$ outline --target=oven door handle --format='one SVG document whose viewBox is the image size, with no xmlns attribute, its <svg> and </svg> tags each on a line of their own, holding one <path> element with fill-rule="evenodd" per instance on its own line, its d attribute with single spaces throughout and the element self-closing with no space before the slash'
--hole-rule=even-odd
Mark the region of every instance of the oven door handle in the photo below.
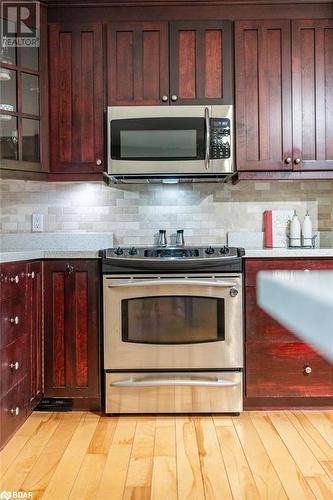
<svg viewBox="0 0 333 500">
<path fill-rule="evenodd" d="M 175 285 L 180 285 L 184 286 L 191 285 L 199 285 L 206 286 L 230 288 L 236 287 L 239 284 L 235 281 L 219 280 L 208 280 L 188 279 L 166 279 L 144 280 L 121 280 L 108 285 L 108 288 L 120 287 L 145 286 Z"/>
<path fill-rule="evenodd" d="M 237 386 L 241 383 L 238 381 L 232 381 L 218 378 L 214 379 L 200 379 L 196 380 L 186 379 L 138 379 L 131 378 L 127 379 L 113 382 L 109 385 L 113 386 L 124 387 L 141 387 L 164 386 L 202 386 L 225 387 L 232 387 Z"/>
</svg>

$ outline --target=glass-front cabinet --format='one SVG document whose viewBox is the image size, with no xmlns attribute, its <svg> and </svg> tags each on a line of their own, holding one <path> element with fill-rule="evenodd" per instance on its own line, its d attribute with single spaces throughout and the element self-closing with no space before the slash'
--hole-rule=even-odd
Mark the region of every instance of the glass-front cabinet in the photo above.
<svg viewBox="0 0 333 500">
<path fill-rule="evenodd" d="M 41 134 L 44 119 L 46 128 L 46 118 L 42 112 L 44 104 L 41 100 L 41 88 L 43 84 L 43 77 L 41 65 L 41 47 L 7 47 L 0 45 L 0 125 L 1 167 L 5 169 L 33 171 L 39 172 L 45 170 L 45 166 L 42 161 Z"/>
</svg>

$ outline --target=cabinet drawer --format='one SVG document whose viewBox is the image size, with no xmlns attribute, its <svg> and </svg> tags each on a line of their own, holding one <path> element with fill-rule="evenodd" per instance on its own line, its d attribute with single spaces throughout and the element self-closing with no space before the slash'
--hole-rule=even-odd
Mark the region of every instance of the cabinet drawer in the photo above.
<svg viewBox="0 0 333 500">
<path fill-rule="evenodd" d="M 28 402 L 29 398 L 28 389 L 28 379 L 25 377 L 5 395 L 0 404 L 1 410 L 1 415 L 0 422 L 1 420 L 0 435 L 0 445 L 6 443 L 15 432 L 22 424 L 25 420 L 28 414 Z"/>
<path fill-rule="evenodd" d="M 0 273 L 1 295 L 1 300 L 6 299 L 20 295 L 22 295 L 25 293 L 26 279 L 26 272 L 25 274 L 26 267 L 25 263 L 20 262 L 18 263 L 10 263 L 2 264 Z"/>
<path fill-rule="evenodd" d="M 24 295 L 19 295 L 19 296 L 9 299 L 0 302 L 0 327 L 1 331 L 0 342 L 0 346 L 4 347 L 18 338 L 28 332 L 27 322 L 26 299 Z"/>
<path fill-rule="evenodd" d="M 306 259 L 245 259 L 245 286 L 256 286 L 256 276 L 259 271 L 268 270 L 266 271 L 277 270 L 333 270 L 333 259 L 320 259 L 316 258 Z"/>
<path fill-rule="evenodd" d="M 245 309 L 246 311 L 245 326 L 246 341 L 260 341 L 264 342 L 277 341 L 284 341 L 295 342 L 296 337 L 279 323 L 273 319 L 270 315 L 266 314 L 257 304 L 257 299 L 256 294 L 258 290 L 254 287 L 245 287 Z"/>
<path fill-rule="evenodd" d="M 326 361 L 306 344 L 299 342 L 272 342 L 268 343 L 256 342 L 246 342 L 246 397 L 278 397 L 333 396 L 333 366 Z M 311 373 L 306 374 L 305 367 L 311 367 Z"/>
<path fill-rule="evenodd" d="M 29 335 L 24 335 L 9 345 L 1 351 L 1 396 L 3 397 L 13 386 L 19 382 L 19 380 L 28 375 L 30 357 L 29 342 L 30 342 Z"/>
</svg>

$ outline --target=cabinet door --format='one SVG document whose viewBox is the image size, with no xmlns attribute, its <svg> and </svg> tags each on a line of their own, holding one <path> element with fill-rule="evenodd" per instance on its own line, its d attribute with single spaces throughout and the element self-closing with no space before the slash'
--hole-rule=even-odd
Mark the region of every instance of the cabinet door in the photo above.
<svg viewBox="0 0 333 500">
<path fill-rule="evenodd" d="M 293 21 L 292 34 L 292 52 L 293 88 L 293 132 L 294 154 L 294 169 L 301 170 L 333 170 L 333 25 L 333 19 L 328 20 L 317 20 L 313 21 L 305 20 Z"/>
<path fill-rule="evenodd" d="M 30 406 L 32 410 L 38 403 L 42 397 L 43 393 L 42 372 L 42 294 L 43 290 L 42 283 L 42 262 L 35 262 L 27 264 L 27 300 L 30 337 Z"/>
<path fill-rule="evenodd" d="M 242 21 L 236 23 L 235 46 L 236 129 L 237 169 L 250 171 L 263 170 L 291 170 L 293 166 L 292 143 L 291 89 L 291 47 L 290 22 L 286 20 Z"/>
<path fill-rule="evenodd" d="M 44 268 L 45 278 L 45 361 L 44 377 L 46 397 L 98 397 L 99 391 L 99 346 L 98 331 L 99 285 L 98 262 L 94 260 L 75 260 L 71 261 L 58 260 L 54 261 L 47 261 Z"/>
<path fill-rule="evenodd" d="M 152 105 L 167 104 L 169 99 L 168 30 L 168 23 L 134 22 L 124 23 L 109 23 L 107 37 L 108 95 L 108 105 Z"/>
<path fill-rule="evenodd" d="M 50 93 L 51 169 L 53 173 L 96 173 L 103 170 L 104 152 L 104 131 L 103 120 L 104 104 L 103 81 L 103 55 L 102 24 L 74 25 L 60 25 L 56 24 L 50 26 L 49 35 L 50 83 Z"/>
<path fill-rule="evenodd" d="M 227 21 L 205 21 L 203 22 L 174 22 L 170 24 L 170 96 L 172 104 L 233 104 L 233 70 L 232 23 Z"/>
</svg>

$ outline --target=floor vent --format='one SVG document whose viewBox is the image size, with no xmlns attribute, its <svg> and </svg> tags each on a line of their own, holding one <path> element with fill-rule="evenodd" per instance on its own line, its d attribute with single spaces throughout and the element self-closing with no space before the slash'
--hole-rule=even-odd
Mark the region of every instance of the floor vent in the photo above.
<svg viewBox="0 0 333 500">
<path fill-rule="evenodd" d="M 73 400 L 71 399 L 59 399 L 51 398 L 53 399 L 47 398 L 49 399 L 43 399 L 38 405 L 35 409 L 35 411 L 54 411 L 63 412 L 72 411 L 73 405 Z"/>
</svg>

